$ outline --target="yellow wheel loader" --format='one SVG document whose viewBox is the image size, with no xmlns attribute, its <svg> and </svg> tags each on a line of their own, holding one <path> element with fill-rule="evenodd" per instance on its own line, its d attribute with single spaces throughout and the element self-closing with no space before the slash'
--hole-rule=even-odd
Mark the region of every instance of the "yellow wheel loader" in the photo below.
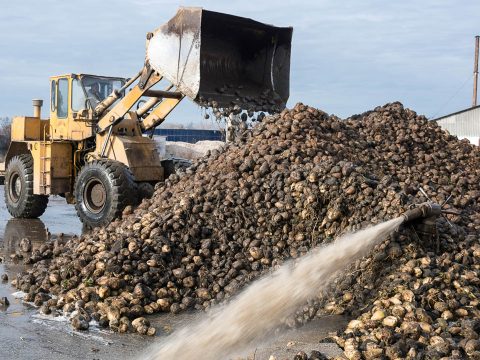
<svg viewBox="0 0 480 360">
<path fill-rule="evenodd" d="M 186 96 L 202 106 L 211 106 L 218 109 L 246 109 L 250 112 L 284 108 L 289 96 L 289 76 L 292 27 L 279 28 L 249 19 L 190 7 L 181 8 L 170 21 L 147 35 L 145 64 L 141 71 L 130 79 L 78 74 L 55 76 L 50 79 L 50 119 L 41 119 L 42 100 L 33 100 L 34 117 L 17 117 L 13 119 L 11 143 L 0 170 L 4 169 L 5 200 L 9 212 L 16 218 L 33 218 L 41 216 L 46 209 L 49 195 L 59 195 L 65 197 L 68 203 L 75 204 L 78 215 L 83 223 L 90 227 L 104 226 L 120 215 L 125 206 L 136 203 L 142 197 L 151 195 L 155 184 L 163 181 L 169 174 L 165 171 L 172 166 L 160 159 L 152 136 L 153 131 Z"/>
</svg>

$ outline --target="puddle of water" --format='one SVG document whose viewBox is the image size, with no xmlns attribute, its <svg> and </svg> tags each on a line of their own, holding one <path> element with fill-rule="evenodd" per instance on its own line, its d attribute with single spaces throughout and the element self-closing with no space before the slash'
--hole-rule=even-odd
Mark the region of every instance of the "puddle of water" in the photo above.
<svg viewBox="0 0 480 360">
<path fill-rule="evenodd" d="M 69 234 L 65 236 L 80 235 L 82 231 L 82 225 L 75 212 L 74 206 L 66 204 L 65 200 L 59 197 L 51 197 L 46 211 L 40 219 L 15 219 L 11 217 L 6 208 L 4 200 L 4 186 L 0 186 L 0 256 L 3 260 L 0 264 L 0 274 L 7 273 L 9 281 L 0 283 L 0 296 L 5 296 L 9 299 L 11 304 L 5 311 L 9 314 L 24 314 L 26 310 L 19 299 L 22 299 L 25 294 L 14 289 L 10 286 L 10 282 L 15 278 L 17 273 L 24 271 L 27 267 L 21 260 L 14 261 L 9 257 L 20 250 L 20 243 L 23 238 L 28 238 L 31 242 L 33 250 L 37 249 L 49 239 L 51 233 L 57 233 L 64 232 Z"/>
<path fill-rule="evenodd" d="M 33 314 L 32 317 L 32 322 L 41 325 L 50 329 L 58 331 L 59 329 L 63 332 L 72 336 L 76 336 L 91 340 L 107 345 L 111 344 L 112 342 L 107 340 L 104 335 L 109 335 L 113 334 L 113 332 L 106 330 L 101 329 L 95 321 L 91 321 L 89 331 L 85 332 L 81 331 L 77 331 L 71 328 L 70 324 L 69 317 L 65 316 L 51 316 L 40 314 Z"/>
<path fill-rule="evenodd" d="M 11 294 L 14 298 L 19 299 L 23 299 L 23 298 L 26 294 L 26 293 L 22 291 L 19 291 L 15 292 Z"/>
</svg>

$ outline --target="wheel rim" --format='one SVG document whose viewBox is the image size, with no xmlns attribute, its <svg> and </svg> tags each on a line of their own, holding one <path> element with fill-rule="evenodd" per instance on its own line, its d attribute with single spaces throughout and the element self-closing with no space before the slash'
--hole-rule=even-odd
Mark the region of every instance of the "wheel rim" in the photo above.
<svg viewBox="0 0 480 360">
<path fill-rule="evenodd" d="M 11 200 L 15 203 L 19 201 L 21 194 L 23 186 L 22 185 L 21 179 L 18 173 L 14 172 L 10 177 L 9 182 L 9 196 Z"/>
<path fill-rule="evenodd" d="M 101 181 L 97 179 L 90 179 L 87 183 L 84 189 L 83 195 L 83 199 L 84 203 L 89 211 L 93 213 L 97 214 L 101 212 L 105 206 L 106 200 L 106 191 L 105 187 Z"/>
</svg>

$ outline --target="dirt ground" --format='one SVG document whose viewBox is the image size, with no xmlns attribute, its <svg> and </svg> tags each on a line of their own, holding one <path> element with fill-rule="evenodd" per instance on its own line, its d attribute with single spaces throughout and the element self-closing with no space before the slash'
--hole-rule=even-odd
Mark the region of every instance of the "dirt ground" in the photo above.
<svg viewBox="0 0 480 360">
<path fill-rule="evenodd" d="M 0 275 L 6 273 L 9 277 L 8 283 L 0 283 L 0 297 L 6 296 L 11 304 L 6 309 L 0 308 L 0 359 L 120 359 L 141 358 L 142 353 L 156 342 L 164 341 L 171 332 L 185 324 L 189 323 L 201 314 L 162 315 L 151 317 L 151 322 L 157 329 L 157 334 L 154 338 L 131 334 L 118 334 L 93 327 L 87 332 L 73 331 L 67 320 L 62 318 L 49 318 L 38 314 L 35 308 L 28 304 L 24 304 L 21 299 L 15 297 L 15 289 L 9 284 L 16 274 L 24 269 L 24 264 L 11 262 L 9 256 L 17 250 L 20 240 L 25 237 L 30 238 L 34 249 L 48 239 L 49 234 L 79 235 L 82 231 L 82 226 L 75 213 L 74 207 L 66 204 L 62 198 L 51 198 L 47 212 L 39 220 L 24 220 L 12 219 L 5 207 L 3 195 L 5 190 L 0 185 L 0 257 L 4 259 L 0 264 Z M 346 325 L 347 319 L 335 316 L 317 320 L 300 329 L 281 334 L 268 343 L 251 350 L 249 357 L 259 360 L 268 359 L 273 354 L 278 360 L 287 358 L 291 359 L 298 351 L 302 350 L 308 353 L 315 348 L 330 356 L 339 355 L 342 351 L 333 343 L 319 343 L 329 332 Z"/>
</svg>

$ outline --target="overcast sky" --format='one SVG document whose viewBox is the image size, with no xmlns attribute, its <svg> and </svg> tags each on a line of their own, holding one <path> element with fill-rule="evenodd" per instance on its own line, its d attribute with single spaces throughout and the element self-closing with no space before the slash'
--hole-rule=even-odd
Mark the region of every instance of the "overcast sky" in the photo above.
<svg viewBox="0 0 480 360">
<path fill-rule="evenodd" d="M 127 77 L 136 73 L 143 65 L 145 50 L 145 35 L 172 17 L 180 5 L 201 6 L 210 10 L 225 12 L 280 26 L 294 26 L 292 50 L 290 106 L 300 101 L 343 117 L 362 112 L 385 103 L 397 100 L 429 117 L 438 116 L 471 106 L 473 71 L 474 36 L 480 34 L 480 0 L 350 0 L 282 1 L 278 0 L 248 1 L 244 0 L 214 1 L 112 0 L 84 0 L 80 1 L 34 0 L 9 1 L 1 0 L 0 15 L 0 116 L 31 115 L 31 98 L 40 98 L 49 101 L 49 76 L 66 73 L 88 73 Z M 188 123 L 202 121 L 200 110 L 186 99 L 167 121 Z"/>
</svg>

